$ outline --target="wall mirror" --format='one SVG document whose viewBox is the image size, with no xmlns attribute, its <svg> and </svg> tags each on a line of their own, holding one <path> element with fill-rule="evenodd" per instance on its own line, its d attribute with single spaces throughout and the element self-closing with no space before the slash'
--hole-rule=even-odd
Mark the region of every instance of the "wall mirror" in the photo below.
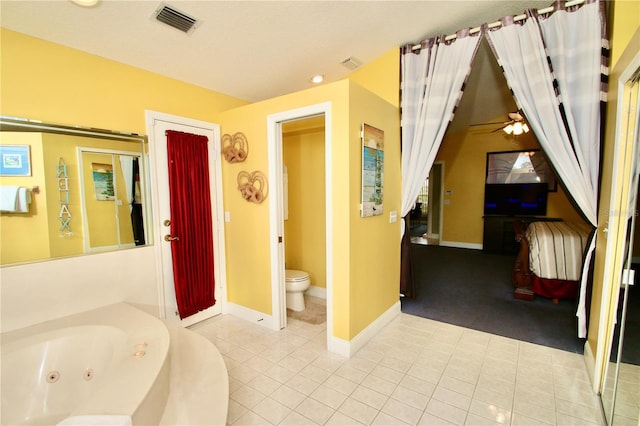
<svg viewBox="0 0 640 426">
<path fill-rule="evenodd" d="M 624 241 L 620 242 L 619 253 L 620 259 L 615 260 L 617 277 L 613 282 L 612 297 L 613 302 L 609 307 L 608 318 L 613 319 L 604 351 L 607 355 L 602 382 L 601 401 L 607 425 L 640 425 L 640 228 L 638 220 L 640 211 L 640 54 L 633 52 L 634 58 L 619 76 L 615 72 L 612 84 L 618 84 L 616 124 L 616 149 L 617 161 L 613 166 L 622 169 L 629 168 L 629 175 L 621 178 L 620 197 L 617 203 L 611 203 L 610 211 L 624 212 L 620 220 L 620 235 L 624 235 Z"/>
<path fill-rule="evenodd" d="M 148 143 L 145 135 L 99 129 L 43 123 L 38 121 L 0 116 L 0 211 L 0 266 L 139 247 L 152 243 L 148 169 Z"/>
</svg>

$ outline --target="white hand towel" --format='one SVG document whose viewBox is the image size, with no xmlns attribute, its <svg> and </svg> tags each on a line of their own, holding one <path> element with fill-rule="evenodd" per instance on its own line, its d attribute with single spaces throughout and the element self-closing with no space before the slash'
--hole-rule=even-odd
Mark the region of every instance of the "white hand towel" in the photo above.
<svg viewBox="0 0 640 426">
<path fill-rule="evenodd" d="M 16 212 L 16 206 L 18 197 L 18 193 L 20 188 L 19 186 L 0 186 L 0 211 L 7 212 Z"/>
<path fill-rule="evenodd" d="M 16 203 L 16 211 L 18 212 L 25 213 L 29 212 L 29 205 L 31 202 L 31 194 L 29 189 L 25 187 L 20 187 L 18 191 Z"/>
</svg>

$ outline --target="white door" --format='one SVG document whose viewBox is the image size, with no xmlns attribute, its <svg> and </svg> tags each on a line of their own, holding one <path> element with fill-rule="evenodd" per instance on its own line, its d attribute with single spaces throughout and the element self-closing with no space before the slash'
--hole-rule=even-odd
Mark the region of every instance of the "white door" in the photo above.
<svg viewBox="0 0 640 426">
<path fill-rule="evenodd" d="M 160 303 L 165 319 L 179 323 L 185 327 L 221 313 L 222 291 L 224 279 L 224 234 L 222 204 L 220 131 L 218 125 L 155 112 L 147 111 L 147 120 L 148 134 L 152 136 L 150 143 L 151 160 L 156 173 L 151 180 L 155 181 L 154 212 L 156 235 L 156 246 L 159 252 L 156 256 L 159 262 Z M 170 235 L 170 222 L 171 218 L 166 135 L 167 129 L 206 136 L 208 140 L 210 185 L 212 191 L 211 200 L 214 240 L 215 287 L 216 302 L 214 306 L 181 320 L 179 316 L 174 286 L 171 247 L 171 242 L 164 239 L 166 235 Z"/>
</svg>

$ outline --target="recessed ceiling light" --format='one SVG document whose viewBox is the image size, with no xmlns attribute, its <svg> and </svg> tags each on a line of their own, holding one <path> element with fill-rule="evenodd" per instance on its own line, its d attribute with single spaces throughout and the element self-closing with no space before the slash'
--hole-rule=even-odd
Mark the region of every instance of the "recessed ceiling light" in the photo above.
<svg viewBox="0 0 640 426">
<path fill-rule="evenodd" d="M 316 75 L 311 78 L 311 82 L 315 84 L 319 84 L 320 83 L 324 80 L 324 76 L 319 74 L 317 75 Z"/>
<path fill-rule="evenodd" d="M 74 4 L 85 7 L 90 7 L 94 6 L 99 3 L 100 0 L 71 0 Z"/>
</svg>

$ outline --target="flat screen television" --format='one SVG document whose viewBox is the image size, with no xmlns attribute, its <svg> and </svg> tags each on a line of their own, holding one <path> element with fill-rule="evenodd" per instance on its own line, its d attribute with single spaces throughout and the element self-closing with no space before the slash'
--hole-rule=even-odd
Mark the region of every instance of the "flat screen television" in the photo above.
<svg viewBox="0 0 640 426">
<path fill-rule="evenodd" d="M 484 215 L 532 216 L 545 216 L 547 208 L 548 188 L 548 183 L 520 183 L 518 184 L 485 184 L 485 191 Z"/>
</svg>

